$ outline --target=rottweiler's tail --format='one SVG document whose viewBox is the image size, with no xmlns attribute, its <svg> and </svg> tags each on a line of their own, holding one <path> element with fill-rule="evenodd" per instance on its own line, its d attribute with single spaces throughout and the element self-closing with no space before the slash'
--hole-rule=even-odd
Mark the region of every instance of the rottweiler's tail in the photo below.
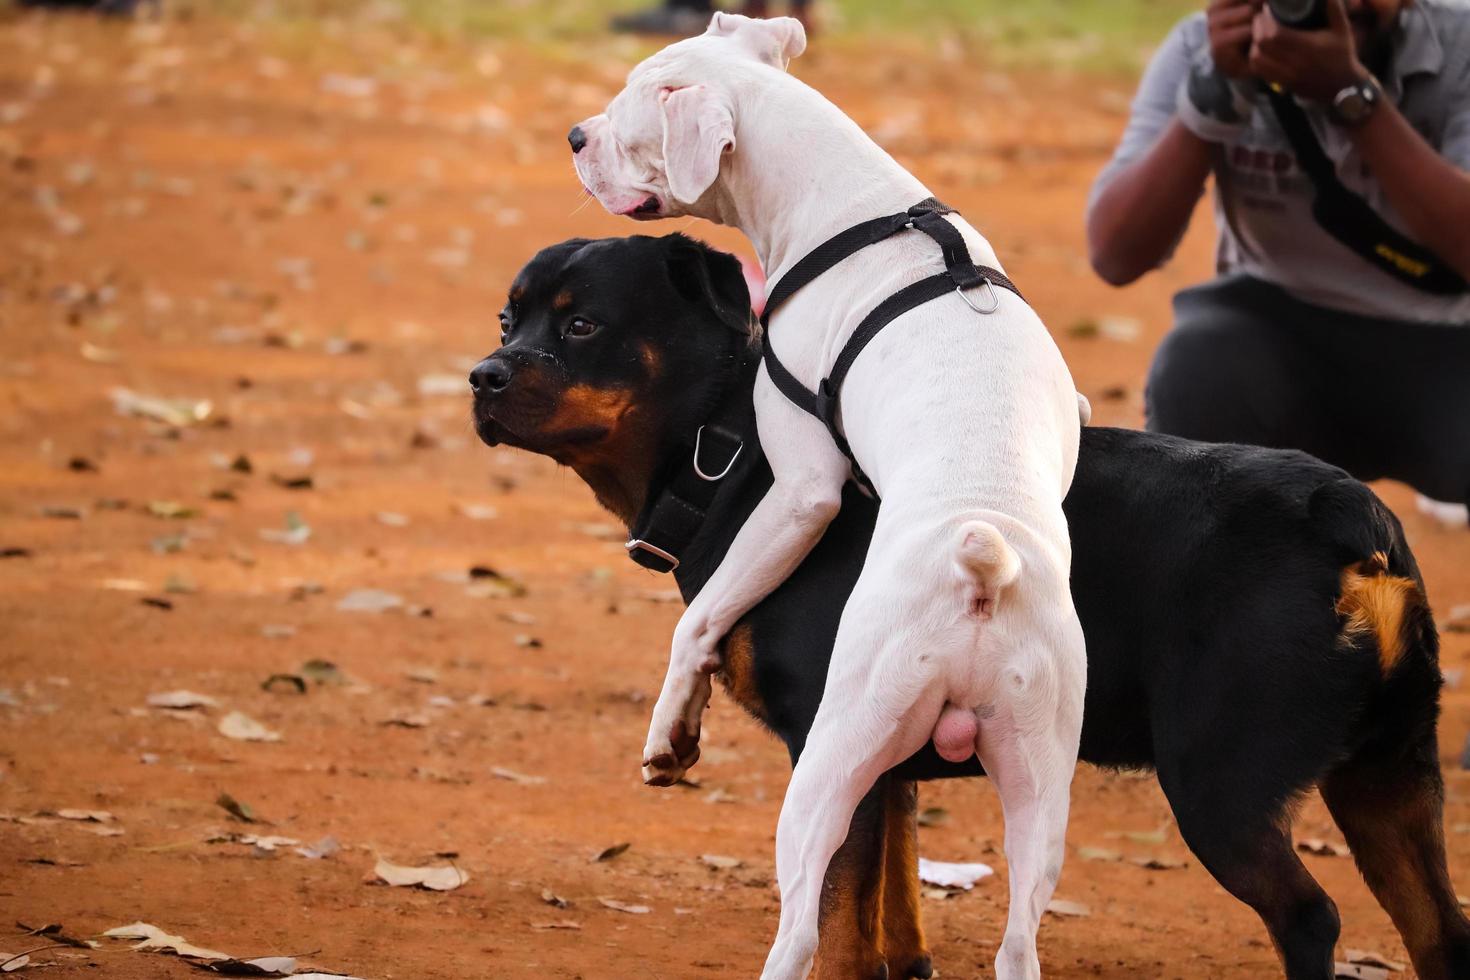
<svg viewBox="0 0 1470 980">
<path fill-rule="evenodd" d="M 956 562 L 965 580 L 969 613 L 979 618 L 988 619 L 993 615 L 1000 592 L 1015 582 L 1020 572 L 1020 560 L 997 528 L 988 522 L 976 520 L 967 522 L 960 528 Z"/>
</svg>

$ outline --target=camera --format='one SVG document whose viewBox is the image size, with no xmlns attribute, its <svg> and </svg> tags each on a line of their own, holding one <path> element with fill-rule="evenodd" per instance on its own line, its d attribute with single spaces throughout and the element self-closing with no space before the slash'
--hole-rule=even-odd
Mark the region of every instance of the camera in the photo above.
<svg viewBox="0 0 1470 980">
<path fill-rule="evenodd" d="M 1326 4 L 1328 0 L 1267 0 L 1267 4 L 1274 17 L 1284 26 L 1300 30 L 1316 30 L 1326 28 L 1329 24 Z"/>
</svg>

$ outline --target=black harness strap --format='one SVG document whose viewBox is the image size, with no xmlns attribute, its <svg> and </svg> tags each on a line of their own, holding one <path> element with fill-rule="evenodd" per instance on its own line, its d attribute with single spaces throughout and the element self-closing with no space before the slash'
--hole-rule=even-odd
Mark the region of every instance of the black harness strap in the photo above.
<svg viewBox="0 0 1470 980">
<path fill-rule="evenodd" d="M 841 386 L 857 357 L 882 329 L 902 314 L 951 292 L 957 292 L 977 313 L 990 314 L 1000 305 L 994 290 L 998 285 L 1022 297 L 1018 287 L 999 270 L 974 264 L 959 230 L 942 217 L 953 211 L 931 197 L 904 212 L 864 222 L 835 236 L 801 259 L 771 291 L 762 314 L 764 363 L 773 382 L 785 397 L 823 423 L 840 451 L 851 461 L 854 479 L 868 492 L 874 492 L 836 421 Z M 919 230 L 939 244 L 945 265 L 945 271 L 913 283 L 887 298 L 865 316 L 839 354 L 829 375 L 822 380 L 815 392 L 806 388 L 777 358 L 769 341 L 769 320 L 777 308 L 786 302 L 794 293 L 854 253 L 909 228 Z M 981 286 L 989 286 L 993 301 L 987 310 L 975 306 L 964 293 Z"/>
<path fill-rule="evenodd" d="M 1313 214 L 1318 223 L 1333 237 L 1374 266 L 1412 287 L 1431 294 L 1453 296 L 1470 291 L 1470 284 L 1431 251 L 1394 228 L 1360 196 L 1343 185 L 1337 175 L 1335 166 L 1320 145 L 1305 113 L 1291 95 L 1272 89 L 1267 93 L 1276 116 L 1299 164 L 1314 186 Z"/>
</svg>

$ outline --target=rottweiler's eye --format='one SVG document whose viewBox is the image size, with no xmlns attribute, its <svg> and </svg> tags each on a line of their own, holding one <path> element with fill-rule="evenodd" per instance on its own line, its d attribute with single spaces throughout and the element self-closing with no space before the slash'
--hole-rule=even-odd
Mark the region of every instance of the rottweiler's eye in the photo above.
<svg viewBox="0 0 1470 980">
<path fill-rule="evenodd" d="M 576 337 L 585 337 L 590 335 L 598 329 L 598 325 L 584 318 L 579 317 L 571 320 L 566 331 L 567 336 Z"/>
<path fill-rule="evenodd" d="M 512 324 L 511 316 L 505 312 L 499 313 L 499 319 L 501 330 L 501 339 L 503 343 L 511 332 Z"/>
</svg>

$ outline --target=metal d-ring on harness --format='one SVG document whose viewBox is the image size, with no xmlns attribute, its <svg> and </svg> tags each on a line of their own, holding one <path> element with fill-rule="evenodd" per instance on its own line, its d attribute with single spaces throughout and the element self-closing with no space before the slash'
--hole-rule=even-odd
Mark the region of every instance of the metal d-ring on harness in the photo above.
<svg viewBox="0 0 1470 980">
<path fill-rule="evenodd" d="M 872 484 L 861 470 L 846 439 L 835 422 L 841 387 L 856 358 L 884 327 L 901 314 L 954 291 L 976 312 L 987 316 L 999 307 L 996 285 L 1021 296 L 1019 289 L 999 270 L 974 264 L 958 229 L 942 217 L 954 211 L 931 197 L 900 213 L 866 221 L 834 236 L 801 259 L 771 290 L 762 315 L 764 363 L 774 384 L 789 400 L 824 423 L 840 451 L 851 461 L 854 481 L 876 497 Z M 860 323 L 815 392 L 808 389 L 777 359 L 769 340 L 769 320 L 773 313 L 800 289 L 856 252 L 911 228 L 923 232 L 942 248 L 945 271 L 911 284 L 881 302 Z M 984 286 L 991 296 L 984 309 L 971 301 L 966 292 Z"/>
</svg>

